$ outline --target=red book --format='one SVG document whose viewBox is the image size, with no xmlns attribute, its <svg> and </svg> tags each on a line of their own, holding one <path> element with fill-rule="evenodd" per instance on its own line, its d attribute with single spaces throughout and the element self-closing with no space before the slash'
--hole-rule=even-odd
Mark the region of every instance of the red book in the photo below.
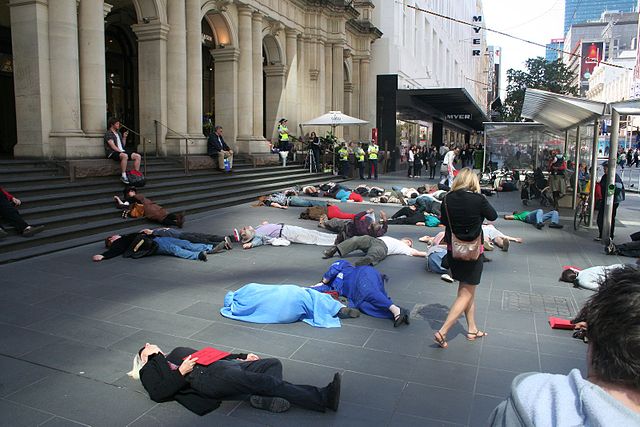
<svg viewBox="0 0 640 427">
<path fill-rule="evenodd" d="M 230 355 L 232 353 L 222 351 L 211 347 L 206 347 L 202 349 L 192 354 L 191 353 L 191 358 L 199 358 L 195 363 L 202 365 L 207 366 L 213 363 Z"/>
<path fill-rule="evenodd" d="M 549 317 L 549 323 L 552 329 L 567 329 L 572 330 L 574 329 L 574 325 L 570 320 L 556 317 Z"/>
</svg>

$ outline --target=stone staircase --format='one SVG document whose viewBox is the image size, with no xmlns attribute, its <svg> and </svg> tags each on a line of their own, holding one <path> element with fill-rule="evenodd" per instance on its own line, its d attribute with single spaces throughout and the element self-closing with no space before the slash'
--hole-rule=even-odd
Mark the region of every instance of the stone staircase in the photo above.
<svg viewBox="0 0 640 427">
<path fill-rule="evenodd" d="M 123 233 L 138 230 L 152 224 L 143 219 L 122 219 L 119 211 L 114 206 L 113 196 L 122 194 L 123 185 L 116 176 L 75 179 L 72 183 L 61 168 L 50 162 L 22 160 L 1 160 L 0 165 L 0 185 L 23 201 L 20 213 L 30 225 L 46 224 L 46 230 L 29 239 L 19 236 L 4 224 L 5 228 L 11 235 L 0 241 L 0 264 L 40 255 L 102 240 L 106 233 Z M 250 158 L 234 158 L 234 170 L 231 175 L 208 169 L 192 170 L 187 176 L 180 158 L 147 158 L 147 185 L 139 192 L 173 212 L 198 213 L 249 201 L 260 195 L 296 185 L 317 184 L 334 179 L 333 175 L 312 173 L 295 163 L 286 167 L 276 166 L 253 167 Z"/>
</svg>

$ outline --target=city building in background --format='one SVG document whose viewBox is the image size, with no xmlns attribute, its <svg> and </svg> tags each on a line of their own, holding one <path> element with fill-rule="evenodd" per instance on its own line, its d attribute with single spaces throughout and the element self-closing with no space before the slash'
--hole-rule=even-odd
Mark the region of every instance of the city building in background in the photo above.
<svg viewBox="0 0 640 427">
<path fill-rule="evenodd" d="M 380 137 L 380 147 L 392 153 L 394 167 L 405 161 L 408 147 L 412 145 L 436 144 L 461 144 L 479 139 L 476 133 L 482 130 L 482 121 L 486 119 L 489 83 L 489 55 L 486 43 L 482 5 L 481 0 L 436 1 L 419 0 L 410 3 L 418 8 L 478 25 L 474 27 L 462 24 L 409 7 L 403 1 L 374 0 L 375 7 L 373 21 L 382 31 L 383 37 L 372 45 L 372 71 L 378 77 L 377 90 L 376 121 Z"/>
<path fill-rule="evenodd" d="M 555 39 L 551 39 L 550 43 L 546 44 L 545 59 L 548 62 L 552 62 L 562 58 L 562 52 L 564 48 L 564 38 L 557 38 Z"/>
<path fill-rule="evenodd" d="M 637 0 L 565 0 L 564 25 L 563 35 L 566 34 L 569 29 L 572 25 L 589 21 L 599 20 L 604 12 L 631 12 L 636 11 Z"/>
<path fill-rule="evenodd" d="M 313 0 L 170 0 L 43 0 L 33 1 L 11 0 L 0 2 L 0 90 L 0 155 L 6 157 L 67 159 L 104 156 L 102 141 L 108 116 L 115 116 L 145 137 L 147 151 L 165 155 L 183 154 L 186 139 L 192 142 L 188 151 L 193 154 L 206 153 L 205 135 L 215 123 L 223 126 L 226 140 L 236 151 L 249 154 L 268 151 L 277 120 L 286 116 L 292 133 L 299 123 L 335 109 L 374 122 L 374 101 L 369 68 L 372 43 L 383 34 L 370 22 L 374 6 L 370 1 L 334 0 L 320 2 Z M 370 130 L 363 128 L 358 136 L 366 137 Z M 128 143 L 135 138 L 130 132 Z"/>
<path fill-rule="evenodd" d="M 565 37 L 565 51 L 570 53 L 563 55 L 563 61 L 575 74 L 575 85 L 580 88 L 580 95 L 584 97 L 589 87 L 589 79 L 595 68 L 602 60 L 609 62 L 618 58 L 623 51 L 635 49 L 638 29 L 638 13 L 604 13 L 599 21 L 578 23 L 571 26 Z"/>
</svg>

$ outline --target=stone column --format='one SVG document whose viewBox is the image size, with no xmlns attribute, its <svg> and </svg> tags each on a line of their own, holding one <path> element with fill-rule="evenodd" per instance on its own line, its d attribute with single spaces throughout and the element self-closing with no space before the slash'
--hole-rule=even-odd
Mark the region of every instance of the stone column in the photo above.
<svg viewBox="0 0 640 427">
<path fill-rule="evenodd" d="M 352 101 L 350 107 L 350 111 L 352 116 L 359 118 L 361 117 L 360 108 L 361 85 L 360 78 L 360 61 L 358 58 L 354 57 L 351 64 L 352 68 L 351 81 L 353 90 L 352 93 Z M 360 138 L 358 131 L 358 138 Z"/>
<path fill-rule="evenodd" d="M 296 127 L 292 133 L 296 135 L 299 133 L 298 123 L 302 122 L 303 120 L 313 118 L 309 114 L 308 109 L 303 109 L 302 106 L 310 100 L 309 96 L 307 92 L 308 68 L 307 62 L 308 60 L 307 47 L 304 35 L 299 35 L 297 39 L 297 57 L 298 61 L 297 72 L 297 88 L 293 106 L 298 114 L 296 118 Z"/>
<path fill-rule="evenodd" d="M 333 60 L 333 50 L 332 45 L 328 40 L 325 44 L 324 55 L 325 75 L 325 102 L 324 113 L 332 110 L 333 98 L 333 81 L 332 74 L 333 68 L 332 64 Z"/>
<path fill-rule="evenodd" d="M 372 103 L 372 99 L 370 95 L 371 91 L 369 76 L 369 70 L 370 58 L 360 59 L 360 70 L 359 75 L 360 81 L 359 114 L 360 114 L 359 118 L 369 121 L 369 126 L 360 126 L 360 133 L 362 138 L 369 140 L 371 137 L 370 129 L 375 126 L 376 121 L 371 103 Z"/>
<path fill-rule="evenodd" d="M 236 152 L 237 146 L 236 140 L 238 132 L 238 66 L 239 50 L 232 47 L 224 47 L 226 48 L 212 49 L 210 52 L 215 62 L 214 69 L 214 80 L 216 97 L 225 102 L 216 102 L 215 107 L 215 116 L 217 124 L 220 124 L 224 129 L 225 142 Z"/>
<path fill-rule="evenodd" d="M 344 98 L 344 75 L 343 52 L 343 45 L 337 43 L 333 44 L 332 73 L 333 88 L 332 95 L 332 110 L 342 111 Z"/>
<path fill-rule="evenodd" d="M 250 152 L 250 142 L 253 131 L 253 98 L 252 35 L 251 27 L 252 21 L 252 9 L 246 6 L 238 6 L 238 32 L 239 46 L 238 79 L 240 83 L 238 87 L 238 149 L 245 152 Z"/>
<path fill-rule="evenodd" d="M 202 85 L 202 51 L 201 28 L 201 0 L 186 0 L 186 39 L 187 61 L 187 128 L 189 136 L 202 139 L 201 147 L 204 147 L 204 139 L 202 131 L 202 98 L 203 94 Z"/>
<path fill-rule="evenodd" d="M 51 70 L 51 112 L 52 116 L 51 147 L 53 157 L 60 158 L 74 157 L 78 152 L 82 152 L 83 135 L 81 125 L 78 36 L 77 5 L 76 0 L 60 0 L 49 5 L 49 59 Z"/>
<path fill-rule="evenodd" d="M 178 134 L 187 134 L 187 49 L 186 16 L 185 1 L 169 1 L 167 7 L 169 30 L 167 37 L 167 126 L 174 131 L 167 130 L 167 141 L 166 146 L 167 154 L 175 155 L 184 153 L 184 137 Z"/>
<path fill-rule="evenodd" d="M 264 96 L 263 79 L 262 37 L 263 17 L 259 12 L 252 13 L 252 54 L 253 108 L 253 130 L 252 135 L 258 138 L 264 137 L 263 96 Z"/>
<path fill-rule="evenodd" d="M 16 110 L 17 132 L 17 144 L 14 148 L 14 157 L 19 158 L 35 158 L 40 159 L 50 157 L 49 135 L 51 127 L 51 107 L 48 24 L 48 1 L 35 1 L 11 0 L 9 4 L 10 10 L 12 49 L 14 61 L 14 83 Z"/>
<path fill-rule="evenodd" d="M 147 153 L 157 153 L 163 155 L 168 154 L 165 145 L 166 128 L 160 126 L 156 129 L 155 119 L 167 124 L 167 37 L 170 28 L 166 25 L 159 22 L 154 22 L 147 24 L 136 24 L 131 26 L 138 39 L 138 52 L 139 118 L 140 132 L 146 142 L 144 147 L 139 145 L 138 149 L 141 153 L 145 149 Z"/>
<path fill-rule="evenodd" d="M 105 7 L 104 0 L 86 0 L 79 3 L 79 11 L 80 90 L 81 117 L 82 127 L 86 135 L 102 136 L 106 128 L 106 88 L 104 19 L 105 13 Z"/>
<path fill-rule="evenodd" d="M 266 93 L 266 111 L 265 109 L 267 137 L 269 138 L 277 140 L 276 124 L 278 119 L 278 109 L 281 105 L 281 101 L 284 93 L 286 69 L 285 71 L 285 65 L 279 64 L 277 65 L 269 65 L 264 68 L 264 71 L 266 75 L 266 86 L 268 89 Z"/>
<path fill-rule="evenodd" d="M 294 131 L 298 121 L 298 116 L 296 107 L 297 87 L 298 76 L 297 72 L 298 68 L 297 63 L 298 65 L 297 32 L 293 29 L 286 29 L 286 51 L 287 71 L 285 97 L 285 115 L 288 120 L 288 127 L 290 132 Z"/>
</svg>

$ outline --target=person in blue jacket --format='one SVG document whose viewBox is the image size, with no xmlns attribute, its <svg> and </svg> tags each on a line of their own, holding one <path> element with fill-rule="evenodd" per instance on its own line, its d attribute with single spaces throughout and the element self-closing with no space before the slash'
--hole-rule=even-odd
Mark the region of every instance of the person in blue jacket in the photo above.
<svg viewBox="0 0 640 427">
<path fill-rule="evenodd" d="M 370 266 L 354 266 L 346 260 L 340 260 L 333 263 L 323 276 L 321 282 L 311 287 L 321 292 L 330 291 L 336 291 L 341 295 L 347 298 L 349 307 L 355 308 L 368 315 L 380 318 L 391 318 L 394 322 L 394 328 L 404 324 L 409 324 L 409 311 L 394 304 L 385 291 L 384 284 L 387 278 L 381 275 L 376 269 Z"/>
</svg>

